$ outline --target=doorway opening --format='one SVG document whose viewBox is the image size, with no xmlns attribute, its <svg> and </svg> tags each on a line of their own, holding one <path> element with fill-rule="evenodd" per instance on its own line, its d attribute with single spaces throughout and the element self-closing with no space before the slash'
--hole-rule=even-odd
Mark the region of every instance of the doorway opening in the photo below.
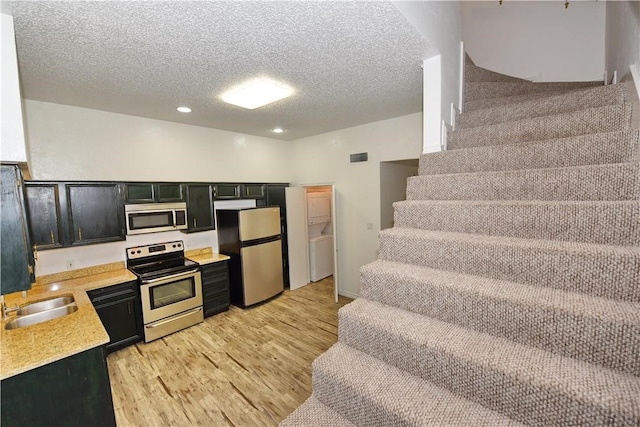
<svg viewBox="0 0 640 427">
<path fill-rule="evenodd" d="M 393 202 L 406 200 L 406 194 L 407 180 L 409 177 L 418 175 L 418 159 L 408 159 L 402 160 L 380 162 L 380 228 L 383 229 L 394 227 L 394 215 Z"/>
<path fill-rule="evenodd" d="M 338 287 L 338 274 L 335 189 L 334 185 L 315 184 L 298 187 L 288 187 L 286 191 L 289 263 L 290 289 L 295 289 L 314 282 L 332 279 L 335 299 L 337 303 Z"/>
</svg>

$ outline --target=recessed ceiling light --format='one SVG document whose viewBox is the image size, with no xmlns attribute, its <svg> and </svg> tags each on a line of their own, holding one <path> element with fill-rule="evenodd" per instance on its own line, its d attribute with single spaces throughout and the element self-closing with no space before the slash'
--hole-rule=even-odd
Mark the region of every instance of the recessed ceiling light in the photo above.
<svg viewBox="0 0 640 427">
<path fill-rule="evenodd" d="M 287 86 L 269 79 L 261 78 L 257 78 L 244 83 L 222 94 L 221 98 L 225 102 L 248 109 L 254 109 L 274 102 L 292 95 L 292 89 Z"/>
<path fill-rule="evenodd" d="M 184 113 L 190 113 L 192 111 L 191 108 L 183 106 L 177 108 L 177 111 Z"/>
<path fill-rule="evenodd" d="M 282 133 L 285 131 L 282 128 L 278 127 L 275 128 L 271 130 L 275 133 Z"/>
</svg>

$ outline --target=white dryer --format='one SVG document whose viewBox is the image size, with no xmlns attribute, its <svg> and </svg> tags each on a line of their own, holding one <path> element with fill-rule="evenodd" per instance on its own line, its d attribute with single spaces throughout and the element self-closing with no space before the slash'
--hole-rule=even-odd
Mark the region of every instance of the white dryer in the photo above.
<svg viewBox="0 0 640 427">
<path fill-rule="evenodd" d="M 318 281 L 326 277 L 333 275 L 333 236 L 328 234 L 314 236 L 309 238 L 310 276 L 312 282 Z"/>
</svg>

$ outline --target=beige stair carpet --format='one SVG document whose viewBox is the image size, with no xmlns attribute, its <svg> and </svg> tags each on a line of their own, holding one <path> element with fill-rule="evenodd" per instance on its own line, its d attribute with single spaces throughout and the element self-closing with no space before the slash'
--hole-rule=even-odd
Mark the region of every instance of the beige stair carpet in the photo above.
<svg viewBox="0 0 640 427">
<path fill-rule="evenodd" d="M 456 129 L 448 134 L 448 151 L 421 155 L 419 175 L 408 180 L 406 201 L 395 203 L 395 227 L 380 232 L 379 259 L 361 268 L 361 297 L 339 311 L 339 342 L 313 362 L 313 395 L 280 424 L 284 426 L 640 426 L 640 133 L 631 124 L 632 108 L 623 85 L 605 86 L 597 82 L 533 83 L 480 68 L 467 57 L 465 72 L 465 112 L 456 118 Z"/>
</svg>

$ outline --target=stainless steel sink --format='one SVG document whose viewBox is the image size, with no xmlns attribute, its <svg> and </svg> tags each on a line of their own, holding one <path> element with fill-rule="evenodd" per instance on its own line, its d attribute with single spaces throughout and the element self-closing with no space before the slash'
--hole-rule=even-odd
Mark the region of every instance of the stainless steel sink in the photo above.
<svg viewBox="0 0 640 427">
<path fill-rule="evenodd" d="M 64 306 L 75 302 L 74 296 L 70 295 L 64 295 L 58 297 L 44 300 L 36 301 L 25 305 L 21 307 L 17 312 L 17 316 L 32 314 L 50 310 L 56 308 Z"/>
<path fill-rule="evenodd" d="M 41 311 L 30 314 L 19 315 L 5 324 L 5 329 L 9 330 L 26 327 L 64 316 L 74 312 L 78 310 L 76 303 L 73 302 L 69 304 L 56 307 L 43 311 Z"/>
</svg>

